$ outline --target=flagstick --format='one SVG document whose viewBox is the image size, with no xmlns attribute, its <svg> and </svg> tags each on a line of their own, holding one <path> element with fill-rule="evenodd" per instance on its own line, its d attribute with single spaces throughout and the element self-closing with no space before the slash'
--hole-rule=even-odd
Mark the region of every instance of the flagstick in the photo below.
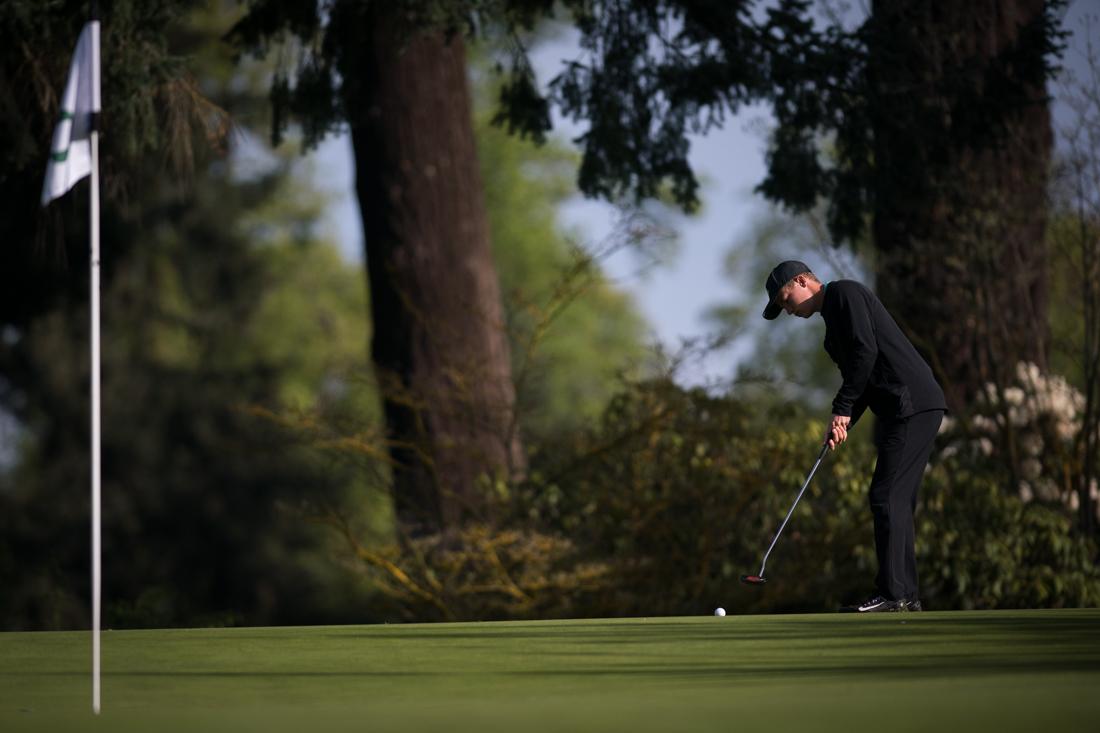
<svg viewBox="0 0 1100 733">
<path fill-rule="evenodd" d="M 91 349 L 92 437 L 92 581 L 93 641 L 93 711 L 98 716 L 101 708 L 101 646 L 100 642 L 101 608 L 101 428 L 100 359 L 100 255 L 98 150 L 99 70 L 99 23 L 93 22 L 92 43 L 94 108 L 90 138 L 91 149 L 90 204 L 91 266 Z"/>
<path fill-rule="evenodd" d="M 98 166 L 98 132 L 92 131 L 91 136 L 92 162 L 91 189 L 91 299 L 92 369 L 91 383 L 92 399 L 92 531 L 93 679 L 93 710 L 98 715 L 100 711 L 100 662 L 101 588 L 101 445 L 100 422 L 100 291 L 99 213 Z"/>
<path fill-rule="evenodd" d="M 60 112 L 51 147 L 50 161 L 43 186 L 41 204 L 45 206 L 71 189 L 76 182 L 90 175 L 90 203 L 89 207 L 90 261 L 91 423 L 92 442 L 91 449 L 92 479 L 91 504 L 93 710 L 96 715 L 100 713 L 101 631 L 101 443 L 100 336 L 100 274 L 98 128 L 101 105 L 100 72 L 100 27 L 96 2 L 92 0 L 91 18 L 81 31 L 60 105 Z M 86 155 L 83 146 L 86 139 L 89 147 Z"/>
</svg>

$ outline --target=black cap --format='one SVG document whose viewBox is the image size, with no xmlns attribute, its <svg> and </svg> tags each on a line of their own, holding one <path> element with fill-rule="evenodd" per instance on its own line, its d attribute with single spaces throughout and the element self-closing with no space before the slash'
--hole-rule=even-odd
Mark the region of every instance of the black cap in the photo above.
<svg viewBox="0 0 1100 733">
<path fill-rule="evenodd" d="M 811 272 L 810 268 L 801 261 L 789 260 L 780 263 L 770 273 L 765 284 L 769 299 L 768 305 L 763 312 L 763 317 L 768 320 L 774 320 L 782 310 L 780 306 L 774 302 L 777 295 L 782 287 L 800 274 Z"/>
</svg>

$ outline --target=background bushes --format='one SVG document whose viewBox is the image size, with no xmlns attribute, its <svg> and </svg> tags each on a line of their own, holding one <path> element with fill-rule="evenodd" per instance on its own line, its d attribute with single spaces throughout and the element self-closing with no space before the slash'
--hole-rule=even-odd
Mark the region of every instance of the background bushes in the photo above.
<svg viewBox="0 0 1100 733">
<path fill-rule="evenodd" d="M 508 501 L 512 513 L 501 527 L 479 527 L 473 535 L 452 535 L 446 562 L 437 561 L 449 583 L 429 601 L 406 596 L 400 604 L 406 617 L 469 618 L 709 614 L 717 604 L 737 612 L 830 611 L 871 591 L 876 567 L 867 490 L 874 466 L 871 415 L 859 422 L 847 444 L 827 456 L 768 561 L 769 584 L 760 589 L 741 586 L 739 575 L 759 570 L 761 558 L 817 455 L 825 421 L 794 404 L 762 404 L 680 387 L 665 378 L 630 385 L 612 401 L 597 424 L 541 451 L 528 481 L 515 488 Z M 1092 606 L 1100 600 L 1095 544 L 1075 532 L 1069 510 L 1041 503 L 1026 504 L 971 453 L 943 451 L 956 437 L 945 431 L 925 477 L 917 517 L 917 546 L 924 604 L 932 609 Z M 399 565 L 423 569 L 424 552 L 403 553 L 395 545 L 389 559 Z M 435 551 L 447 542 L 434 538 Z M 516 579 L 512 589 L 502 578 Z"/>
</svg>

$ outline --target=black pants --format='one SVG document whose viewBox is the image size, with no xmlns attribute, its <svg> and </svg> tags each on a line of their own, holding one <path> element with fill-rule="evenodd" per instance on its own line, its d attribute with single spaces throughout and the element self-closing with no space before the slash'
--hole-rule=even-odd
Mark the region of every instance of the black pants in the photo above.
<svg viewBox="0 0 1100 733">
<path fill-rule="evenodd" d="M 895 601 L 918 599 L 918 581 L 915 554 L 914 514 L 918 492 L 935 439 L 944 415 L 942 409 L 918 413 L 903 420 L 876 420 L 878 456 L 869 494 L 874 523 L 875 546 L 879 569 L 876 579 L 877 592 Z"/>
</svg>

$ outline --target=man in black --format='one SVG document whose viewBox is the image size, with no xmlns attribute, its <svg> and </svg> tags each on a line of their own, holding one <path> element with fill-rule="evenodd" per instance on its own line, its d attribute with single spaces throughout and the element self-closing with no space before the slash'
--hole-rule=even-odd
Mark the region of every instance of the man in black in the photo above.
<svg viewBox="0 0 1100 733">
<path fill-rule="evenodd" d="M 913 514 L 922 477 L 946 408 L 945 398 L 930 369 L 871 290 L 855 281 L 843 280 L 822 284 L 802 261 L 784 261 L 774 268 L 766 282 L 769 302 L 762 316 L 771 321 L 782 312 L 806 318 L 820 311 L 826 323 L 825 349 L 840 369 L 843 381 L 832 404 L 832 417 L 824 439 L 832 451 L 845 441 L 849 430 L 868 407 L 878 418 L 875 435 L 879 455 L 869 491 L 879 569 L 875 581 L 876 591 L 864 602 L 840 610 L 862 612 L 922 610 L 918 595 Z"/>
</svg>

